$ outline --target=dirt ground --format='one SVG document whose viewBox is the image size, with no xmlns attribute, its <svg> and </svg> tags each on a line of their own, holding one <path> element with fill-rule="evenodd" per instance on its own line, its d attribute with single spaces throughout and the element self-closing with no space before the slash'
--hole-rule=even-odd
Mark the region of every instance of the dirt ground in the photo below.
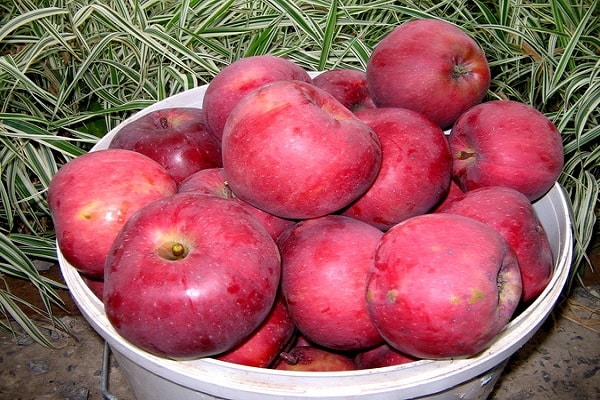
<svg viewBox="0 0 600 400">
<path fill-rule="evenodd" d="M 600 302 L 589 293 L 600 295 L 600 280 L 593 276 L 587 291 L 580 287 L 573 291 L 568 299 L 557 305 L 547 321 L 527 344 L 514 354 L 490 397 L 491 400 L 548 400 L 552 399 L 571 400 L 600 400 Z M 25 334 L 15 336 L 0 330 L 0 400 L 99 400 L 104 399 L 135 400 L 134 395 L 120 368 L 113 359 L 109 359 L 107 392 L 102 392 L 103 375 L 102 371 L 104 343 L 80 314 L 65 292 L 66 310 L 61 317 L 71 328 L 74 336 L 70 337 L 46 328 L 45 333 L 57 349 L 45 348 L 34 342 Z M 57 273 L 51 269 L 50 274 Z"/>
</svg>

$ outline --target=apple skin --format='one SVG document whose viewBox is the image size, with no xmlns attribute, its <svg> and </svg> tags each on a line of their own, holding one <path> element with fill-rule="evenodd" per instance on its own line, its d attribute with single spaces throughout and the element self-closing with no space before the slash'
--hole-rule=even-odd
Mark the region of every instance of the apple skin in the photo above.
<svg viewBox="0 0 600 400">
<path fill-rule="evenodd" d="M 544 289 L 551 279 L 553 268 L 553 256 L 548 239 L 539 219 L 527 197 L 520 192 L 512 188 L 497 186 L 489 186 L 469 191 L 453 199 L 440 208 L 438 212 L 454 213 L 478 220 L 492 227 L 502 235 L 515 252 L 520 268 L 523 288 L 521 300 L 526 303 L 535 299 Z"/>
<path fill-rule="evenodd" d="M 138 210 L 123 227 L 115 241 L 107 259 L 103 297 L 108 320 L 122 337 L 144 350 L 165 357 L 176 359 L 190 359 L 218 354 L 229 350 L 245 339 L 265 320 L 275 301 L 280 277 L 280 257 L 276 244 L 261 224 L 238 204 L 218 197 L 192 193 L 180 193 L 155 201 Z"/>
<path fill-rule="evenodd" d="M 361 350 L 384 342 L 371 321 L 366 308 L 365 296 L 367 275 L 371 266 L 376 247 L 383 233 L 374 227 L 352 218 L 338 215 L 329 215 L 322 217 L 298 222 L 294 227 L 282 235 L 278 241 L 282 259 L 282 269 L 281 288 L 293 320 L 301 334 L 317 345 L 336 350 Z"/>
<path fill-rule="evenodd" d="M 209 129 L 220 141 L 226 121 L 231 111 L 243 97 L 255 89 L 268 83 L 281 80 L 298 80 L 309 83 L 313 81 L 307 71 L 292 61 L 284 58 L 270 55 L 258 55 L 238 59 L 220 70 L 209 83 L 203 99 L 202 107 L 206 113 L 206 122 Z"/>
<path fill-rule="evenodd" d="M 404 354 L 398 351 L 386 343 L 384 343 L 376 347 L 360 352 L 353 358 L 358 369 L 366 369 L 377 368 L 410 363 L 419 360 Z"/>
<path fill-rule="evenodd" d="M 50 182 L 48 190 L 48 203 L 53 218 L 57 243 L 65 258 L 72 266 L 81 272 L 94 278 L 102 278 L 107 255 L 112 244 L 120 229 L 131 215 L 141 207 L 155 200 L 174 194 L 177 189 L 175 181 L 161 165 L 144 155 L 133 151 L 120 149 L 106 149 L 81 155 L 62 166 Z"/>
<path fill-rule="evenodd" d="M 278 81 L 261 87 L 246 96 L 231 113 L 224 130 L 222 141 L 223 166 L 227 180 L 235 195 L 258 208 L 283 218 L 296 219 L 314 218 L 332 213 L 344 207 L 364 193 L 375 179 L 380 167 L 382 155 L 380 142 L 374 131 L 328 93 L 308 83 L 297 81 Z"/>
<path fill-rule="evenodd" d="M 295 326 L 288 311 L 283 297 L 279 294 L 269 314 L 260 326 L 247 338 L 241 343 L 232 349 L 214 357 L 220 360 L 243 365 L 265 368 L 271 366 L 278 356 L 290 342 L 293 338 L 296 330 Z"/>
<path fill-rule="evenodd" d="M 310 346 L 296 346 L 288 352 L 282 352 L 280 355 L 280 360 L 275 366 L 276 370 L 294 371 L 317 372 L 346 371 L 352 371 L 357 369 L 353 359 L 348 356 L 322 348 Z"/>
<path fill-rule="evenodd" d="M 398 224 L 385 233 L 376 252 L 374 265 L 367 282 L 367 303 L 370 316 L 386 342 L 399 351 L 413 357 L 435 359 L 472 356 L 485 349 L 491 341 L 504 327 L 513 315 L 521 296 L 522 286 L 518 263 L 513 251 L 500 234 L 488 225 L 470 218 L 454 214 L 439 213 L 415 216 Z"/>
<path fill-rule="evenodd" d="M 151 112 L 122 125 L 109 144 L 109 148 L 121 148 L 136 151 L 146 155 L 165 167 L 175 180 L 178 183 L 193 173 L 202 169 L 222 166 L 220 142 L 206 129 L 203 109 L 188 107 L 172 107 L 174 108 L 161 109 Z"/>
<path fill-rule="evenodd" d="M 483 186 L 507 186 L 522 192 L 532 201 L 539 199 L 552 187 L 560 175 L 564 164 L 564 151 L 560 132 L 546 116 L 531 106 L 517 101 L 507 100 L 492 100 L 473 107 L 466 112 L 456 121 L 449 136 L 449 142 L 453 158 L 453 177 L 465 192 Z"/>
<path fill-rule="evenodd" d="M 196 172 L 181 182 L 178 188 L 178 193 L 195 192 L 211 195 L 215 195 L 239 203 L 265 227 L 273 239 L 277 239 L 281 233 L 295 224 L 297 222 L 291 220 L 278 217 L 255 207 L 235 196 L 228 184 L 224 173 L 223 168 L 210 168 Z"/>
<path fill-rule="evenodd" d="M 484 52 L 474 40 L 459 28 L 447 22 L 433 19 L 420 19 L 406 22 L 398 26 L 378 43 L 368 61 L 366 71 L 367 83 L 373 100 L 378 107 L 398 107 L 411 109 L 424 114 L 444 129 L 451 127 L 454 122 L 464 111 L 483 100 L 489 87 L 491 76 L 489 66 Z"/>
<path fill-rule="evenodd" d="M 453 180 L 451 180 L 449 187 L 446 193 L 443 197 L 441 201 L 429 212 L 436 212 L 443 207 L 446 203 L 450 202 L 455 198 L 460 196 L 464 193 L 458 184 Z"/>
<path fill-rule="evenodd" d="M 366 77 L 366 73 L 362 71 L 347 69 L 337 69 L 333 70 L 327 70 L 312 78 L 312 84 L 331 94 L 342 104 L 352 111 L 356 111 L 362 109 L 370 109 L 376 107 L 370 95 L 367 84 Z"/>
<path fill-rule="evenodd" d="M 361 220 L 385 231 L 397 223 L 410 217 L 426 213 L 440 201 L 447 191 L 451 180 L 452 160 L 447 140 L 441 128 L 421 114 L 407 109 L 395 108 L 378 108 L 355 111 L 355 114 L 375 131 L 380 140 L 382 148 L 382 162 L 379 173 L 375 181 L 363 195 L 344 210 L 342 214 Z"/>
</svg>

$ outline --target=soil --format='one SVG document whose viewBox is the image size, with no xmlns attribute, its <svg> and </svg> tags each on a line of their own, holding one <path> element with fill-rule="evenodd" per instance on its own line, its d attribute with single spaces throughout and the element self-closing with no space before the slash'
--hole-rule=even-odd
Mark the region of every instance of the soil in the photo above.
<svg viewBox="0 0 600 400">
<path fill-rule="evenodd" d="M 587 272 L 584 278 L 584 285 L 572 290 L 570 296 L 557 304 L 551 315 L 529 342 L 512 356 L 489 400 L 561 399 L 566 400 L 600 400 L 600 292 L 600 247 L 596 246 L 590 254 L 596 272 Z M 72 337 L 47 327 L 42 330 L 55 348 L 44 348 L 24 333 L 15 335 L 0 330 L 0 400 L 99 400 L 103 399 L 135 400 L 134 395 L 118 364 L 110 356 L 103 374 L 103 360 L 104 342 L 79 313 L 67 290 L 58 290 L 65 303 L 64 310 L 56 310 L 56 315 L 71 329 Z M 15 280 L 3 277 L 13 292 L 31 302 L 40 304 L 37 294 Z M 42 274 L 58 281 L 63 281 L 57 266 L 53 266 Z"/>
</svg>

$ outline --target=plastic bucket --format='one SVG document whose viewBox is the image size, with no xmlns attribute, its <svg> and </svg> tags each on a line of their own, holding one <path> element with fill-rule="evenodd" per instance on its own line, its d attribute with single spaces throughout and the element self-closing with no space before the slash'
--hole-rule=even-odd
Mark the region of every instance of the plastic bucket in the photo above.
<svg viewBox="0 0 600 400">
<path fill-rule="evenodd" d="M 530 339 L 549 315 L 568 278 L 573 248 L 573 241 L 569 202 L 562 188 L 557 183 L 548 193 L 533 205 L 549 238 L 554 256 L 554 274 L 549 284 L 536 300 L 510 322 L 485 351 L 473 358 L 450 360 L 424 360 L 402 365 L 365 370 L 338 372 L 291 372 L 249 367 L 207 358 L 190 361 L 174 361 L 149 354 L 130 344 L 119 335 L 107 320 L 102 303 L 86 285 L 79 274 L 64 258 L 59 249 L 58 257 L 61 270 L 73 298 L 85 318 L 107 343 L 139 400 L 159 400 L 168 399 L 189 400 L 222 398 L 246 400 L 285 399 L 419 399 L 486 399 L 491 392 L 509 358 Z M 182 93 L 159 102 L 137 114 L 123 124 L 156 109 L 178 106 L 201 107 L 206 86 L 202 86 Z M 109 133 L 95 146 L 94 150 L 105 148 L 119 127 Z"/>
</svg>

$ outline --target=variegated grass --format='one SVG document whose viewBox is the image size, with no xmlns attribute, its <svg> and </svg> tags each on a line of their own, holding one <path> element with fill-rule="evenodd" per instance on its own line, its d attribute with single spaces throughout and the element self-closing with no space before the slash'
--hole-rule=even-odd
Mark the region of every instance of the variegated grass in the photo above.
<svg viewBox="0 0 600 400">
<path fill-rule="evenodd" d="M 16 276 L 37 289 L 45 307 L 38 309 L 11 294 L 10 287 L 0 285 L 0 309 L 4 316 L 0 327 L 13 331 L 14 322 L 43 344 L 50 345 L 23 309 L 34 311 L 61 329 L 65 329 L 51 311 L 62 303 L 57 293 L 63 286 L 40 275 L 32 262 L 39 259 L 55 261 L 54 233 L 45 197 L 48 183 L 61 165 L 88 150 L 104 134 L 134 112 L 174 94 L 207 83 L 223 67 L 238 58 L 260 54 L 271 54 L 289 58 L 309 70 L 340 68 L 364 69 L 373 47 L 396 25 L 411 18 L 441 18 L 457 24 L 476 39 L 487 52 L 494 78 L 487 98 L 510 98 L 531 104 L 549 117 L 562 132 L 566 163 L 560 181 L 571 199 L 576 243 L 571 283 L 580 278 L 583 270 L 592 266 L 585 253 L 598 229 L 596 221 L 600 174 L 599 125 L 600 81 L 598 0 L 552 0 L 548 2 L 512 0 L 490 1 L 443 0 L 439 1 L 293 0 L 103 0 L 18 0 L 0 5 L 0 175 L 0 275 Z"/>
</svg>

